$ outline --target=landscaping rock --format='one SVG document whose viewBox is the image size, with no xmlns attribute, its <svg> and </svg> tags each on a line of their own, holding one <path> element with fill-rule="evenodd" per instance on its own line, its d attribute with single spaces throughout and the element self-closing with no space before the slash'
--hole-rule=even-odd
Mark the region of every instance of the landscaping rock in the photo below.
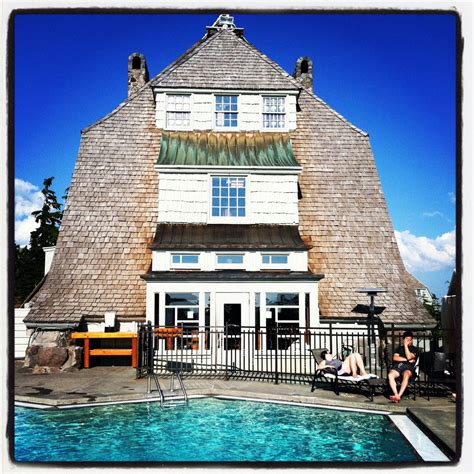
<svg viewBox="0 0 474 474">
<path fill-rule="evenodd" d="M 68 357 L 66 361 L 61 368 L 62 371 L 72 371 L 77 370 L 81 367 L 82 359 L 82 354 L 83 350 L 82 347 L 76 346 L 71 346 L 67 348 L 68 353 Z"/>
<path fill-rule="evenodd" d="M 34 367 L 39 366 L 60 368 L 66 361 L 68 357 L 68 350 L 64 347 L 53 347 L 34 345 L 27 348 L 25 358 L 25 367 Z"/>
</svg>

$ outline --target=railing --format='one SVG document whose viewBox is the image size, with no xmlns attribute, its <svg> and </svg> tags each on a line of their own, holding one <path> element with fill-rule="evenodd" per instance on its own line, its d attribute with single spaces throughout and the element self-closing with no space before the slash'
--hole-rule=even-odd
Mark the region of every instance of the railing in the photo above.
<svg viewBox="0 0 474 474">
<path fill-rule="evenodd" d="M 137 378 L 154 373 L 166 373 L 167 362 L 174 361 L 193 364 L 193 371 L 185 376 L 214 376 L 254 378 L 261 380 L 270 380 L 276 383 L 283 382 L 309 382 L 314 372 L 316 364 L 308 349 L 325 348 L 342 359 L 350 352 L 358 352 L 363 356 L 368 371 L 382 378 L 386 377 L 390 366 L 392 353 L 402 343 L 401 336 L 403 329 L 391 327 L 376 330 L 376 349 L 375 358 L 370 357 L 366 326 L 345 326 L 341 324 L 326 324 L 316 328 L 301 328 L 289 327 L 261 328 L 236 326 L 188 328 L 184 327 L 159 327 L 148 324 L 139 325 L 138 336 L 138 353 Z M 447 331 L 439 330 L 415 331 L 414 344 L 421 350 L 420 381 L 425 382 L 431 353 L 442 350 L 442 340 L 448 336 Z M 454 355 L 450 355 L 453 369 L 454 369 Z"/>
</svg>

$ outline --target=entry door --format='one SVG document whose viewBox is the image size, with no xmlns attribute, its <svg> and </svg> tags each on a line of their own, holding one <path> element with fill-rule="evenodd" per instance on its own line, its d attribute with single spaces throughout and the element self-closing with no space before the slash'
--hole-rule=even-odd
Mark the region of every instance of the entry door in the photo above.
<svg viewBox="0 0 474 474">
<path fill-rule="evenodd" d="M 219 336 L 217 344 L 217 363 L 236 366 L 241 357 L 239 352 L 243 351 L 247 343 L 241 328 L 249 325 L 249 295 L 246 293 L 216 293 L 216 326 L 218 326 Z"/>
</svg>

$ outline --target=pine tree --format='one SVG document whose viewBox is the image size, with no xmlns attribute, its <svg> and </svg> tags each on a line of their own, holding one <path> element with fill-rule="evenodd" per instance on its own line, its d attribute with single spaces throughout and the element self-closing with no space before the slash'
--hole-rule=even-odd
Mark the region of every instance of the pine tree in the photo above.
<svg viewBox="0 0 474 474">
<path fill-rule="evenodd" d="M 16 266 L 15 273 L 15 299 L 16 305 L 21 305 L 44 276 L 44 266 L 45 258 L 43 247 L 55 246 L 63 214 L 61 205 L 57 200 L 56 194 L 51 188 L 54 177 L 50 177 L 43 181 L 43 188 L 41 191 L 44 197 L 44 202 L 41 210 L 34 211 L 32 214 L 39 225 L 35 230 L 31 232 L 29 246 L 21 247 L 16 244 L 15 253 Z"/>
</svg>

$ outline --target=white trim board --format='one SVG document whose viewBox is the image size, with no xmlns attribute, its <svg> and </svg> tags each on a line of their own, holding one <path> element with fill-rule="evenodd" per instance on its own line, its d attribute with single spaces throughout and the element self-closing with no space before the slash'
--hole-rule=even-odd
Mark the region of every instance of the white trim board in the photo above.
<svg viewBox="0 0 474 474">
<path fill-rule="evenodd" d="M 406 415 L 389 415 L 390 419 L 410 443 L 424 461 L 437 462 L 450 462 L 450 460 L 429 438 L 426 434 L 421 431 Z"/>
</svg>

